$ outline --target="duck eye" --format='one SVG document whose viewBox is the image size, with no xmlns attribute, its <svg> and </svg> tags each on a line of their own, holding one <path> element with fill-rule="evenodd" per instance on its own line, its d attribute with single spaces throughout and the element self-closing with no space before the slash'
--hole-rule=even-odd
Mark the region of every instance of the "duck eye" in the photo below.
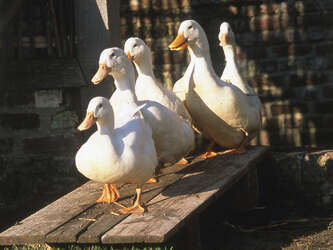
<svg viewBox="0 0 333 250">
<path fill-rule="evenodd" d="M 115 53 L 113 51 L 110 55 L 110 57 L 114 57 L 115 55 Z"/>
<path fill-rule="evenodd" d="M 97 109 L 102 108 L 103 105 L 101 104 L 100 104 L 96 107 L 99 108 Z"/>
<path fill-rule="evenodd" d="M 188 28 L 188 29 L 192 29 L 193 27 L 191 24 Z"/>
<path fill-rule="evenodd" d="M 138 46 L 139 45 L 135 44 L 133 46 L 134 48 Z"/>
</svg>

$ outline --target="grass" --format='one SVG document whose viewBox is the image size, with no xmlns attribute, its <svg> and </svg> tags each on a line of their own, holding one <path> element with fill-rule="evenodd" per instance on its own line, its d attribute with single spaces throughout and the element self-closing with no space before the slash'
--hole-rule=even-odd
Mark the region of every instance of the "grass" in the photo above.
<svg viewBox="0 0 333 250">
<path fill-rule="evenodd" d="M 51 246 L 47 244 L 33 244 L 29 245 L 14 245 L 9 247 L 5 247 L 4 250 L 175 250 L 173 246 L 161 246 L 163 247 L 155 246 L 145 246 L 141 247 L 133 246 L 115 246 L 107 245 L 103 246 L 95 245 L 67 245 L 58 247 L 58 246 Z"/>
</svg>

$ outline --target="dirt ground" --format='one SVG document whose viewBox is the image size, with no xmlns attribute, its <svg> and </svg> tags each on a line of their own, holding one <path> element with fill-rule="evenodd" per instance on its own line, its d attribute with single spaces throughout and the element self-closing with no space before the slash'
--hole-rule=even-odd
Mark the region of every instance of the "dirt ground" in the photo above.
<svg viewBox="0 0 333 250">
<path fill-rule="evenodd" d="M 275 250 L 279 249 L 288 250 L 306 250 L 333 249 L 333 214 L 323 213 L 319 211 L 306 211 L 300 207 L 292 209 L 274 204 L 261 204 L 257 207 L 249 211 L 237 212 L 225 208 L 225 201 L 221 200 L 202 214 L 200 221 L 201 227 L 201 238 L 204 250 Z"/>
<path fill-rule="evenodd" d="M 315 249 L 333 249 L 333 232 L 332 225 L 333 218 L 320 218 L 309 218 L 289 219 L 273 222 L 269 224 L 252 227 L 244 227 L 226 222 L 219 226 L 220 236 L 213 239 L 207 238 L 205 241 L 209 240 L 209 243 L 204 243 L 204 249 L 223 249 L 227 250 L 246 249 L 252 250 L 257 249 L 264 249 L 271 250 L 279 249 L 292 250 Z M 221 241 L 216 241 L 216 239 L 224 239 Z"/>
</svg>

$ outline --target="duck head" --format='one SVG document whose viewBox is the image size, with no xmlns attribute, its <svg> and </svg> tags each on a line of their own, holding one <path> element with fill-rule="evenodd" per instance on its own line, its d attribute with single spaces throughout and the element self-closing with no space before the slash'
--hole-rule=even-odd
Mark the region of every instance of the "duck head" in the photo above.
<svg viewBox="0 0 333 250">
<path fill-rule="evenodd" d="M 179 28 L 177 36 L 174 40 L 169 46 L 170 49 L 173 50 L 177 51 L 182 50 L 188 47 L 189 46 L 194 45 L 200 38 L 204 32 L 201 26 L 194 20 L 187 20 L 182 22 Z"/>
<path fill-rule="evenodd" d="M 149 54 L 151 53 L 149 48 L 142 39 L 136 37 L 132 37 L 128 39 L 127 39 L 124 46 L 124 51 L 128 58 L 132 61 L 136 62 L 142 59 L 147 59 L 147 55 L 151 55 Z"/>
<path fill-rule="evenodd" d="M 121 74 L 125 73 L 125 66 L 129 64 L 130 64 L 130 62 L 122 49 L 115 47 L 111 48 L 110 48 L 103 50 L 100 56 L 99 63 L 99 68 L 95 75 L 94 76 L 91 81 L 96 85 L 103 81 L 108 75 L 112 75 L 115 79 L 119 74 Z"/>
<path fill-rule="evenodd" d="M 220 30 L 218 36 L 220 42 L 220 46 L 233 45 L 234 43 L 234 34 L 229 23 L 225 22 L 223 22 L 220 27 Z"/>
<path fill-rule="evenodd" d="M 191 57 L 204 57 L 210 60 L 209 45 L 207 37 L 205 32 L 198 22 L 194 20 L 187 20 L 182 22 L 179 28 L 177 36 L 174 40 L 168 47 L 172 50 L 179 51 L 188 48 L 190 53 Z"/>
<path fill-rule="evenodd" d="M 82 123 L 78 126 L 78 130 L 82 131 L 88 129 L 96 123 L 98 123 L 97 124 L 99 128 L 106 124 L 110 127 L 108 128 L 113 128 L 114 124 L 113 123 L 114 115 L 113 110 L 110 104 L 108 99 L 104 97 L 94 97 L 94 98 L 90 100 L 87 110 L 85 118 Z"/>
</svg>

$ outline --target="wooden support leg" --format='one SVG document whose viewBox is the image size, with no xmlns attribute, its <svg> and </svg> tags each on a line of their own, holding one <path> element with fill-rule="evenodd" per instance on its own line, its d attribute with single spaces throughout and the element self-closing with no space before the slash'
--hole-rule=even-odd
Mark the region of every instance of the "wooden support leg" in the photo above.
<svg viewBox="0 0 333 250">
<path fill-rule="evenodd" d="M 230 201 L 229 204 L 229 208 L 233 210 L 244 211 L 249 210 L 255 207 L 257 204 L 259 193 L 257 174 L 257 168 L 251 168 L 253 169 L 249 169 L 249 171 L 246 175 L 241 178 L 237 184 L 235 184 L 233 188 L 228 192 L 228 196 Z"/>
<path fill-rule="evenodd" d="M 202 250 L 201 239 L 200 232 L 200 228 L 199 215 L 195 215 L 186 224 L 180 231 L 176 237 L 175 245 L 175 249 L 190 250 Z"/>
</svg>

